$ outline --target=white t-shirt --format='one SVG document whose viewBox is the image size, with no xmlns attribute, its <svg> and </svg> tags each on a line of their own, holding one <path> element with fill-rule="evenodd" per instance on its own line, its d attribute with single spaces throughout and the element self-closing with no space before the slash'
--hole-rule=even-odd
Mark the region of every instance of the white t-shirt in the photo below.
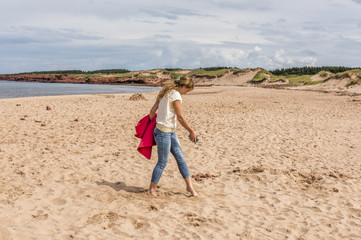
<svg viewBox="0 0 361 240">
<path fill-rule="evenodd" d="M 157 120 L 157 124 L 161 125 L 163 127 L 171 129 L 175 129 L 176 127 L 177 117 L 174 111 L 173 101 L 180 100 L 182 103 L 182 98 L 180 93 L 176 90 L 171 90 L 171 91 L 168 95 L 168 99 L 165 95 L 163 97 L 159 103 L 158 108 Z"/>
</svg>

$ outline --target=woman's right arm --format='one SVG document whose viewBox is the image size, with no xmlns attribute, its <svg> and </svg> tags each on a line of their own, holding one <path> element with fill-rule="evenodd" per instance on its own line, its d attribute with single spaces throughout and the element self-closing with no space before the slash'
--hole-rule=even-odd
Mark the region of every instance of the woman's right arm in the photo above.
<svg viewBox="0 0 361 240">
<path fill-rule="evenodd" d="M 156 111 L 158 110 L 159 100 L 157 100 L 151 109 L 149 115 L 150 119 L 152 120 L 155 116 Z"/>
<path fill-rule="evenodd" d="M 197 136 L 195 132 L 191 127 L 190 125 L 187 121 L 183 115 L 182 109 L 181 102 L 180 100 L 177 100 L 173 102 L 174 106 L 174 110 L 178 120 L 184 128 L 188 131 L 190 135 L 190 139 L 191 141 L 196 143 L 196 140 Z"/>
</svg>

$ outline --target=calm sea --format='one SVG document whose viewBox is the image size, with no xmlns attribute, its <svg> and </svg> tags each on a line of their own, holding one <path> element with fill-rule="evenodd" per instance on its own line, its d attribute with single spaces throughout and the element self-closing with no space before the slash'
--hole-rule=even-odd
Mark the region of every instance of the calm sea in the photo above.
<svg viewBox="0 0 361 240">
<path fill-rule="evenodd" d="M 4 81 L 0 80 L 0 98 L 16 98 L 23 97 L 44 96 L 67 95 L 94 94 L 105 94 L 128 93 L 136 93 L 153 92 L 161 90 L 157 87 L 136 86 L 114 85 L 87 84 L 79 84 L 57 83 L 48 83 L 30 82 L 26 82 Z"/>
</svg>

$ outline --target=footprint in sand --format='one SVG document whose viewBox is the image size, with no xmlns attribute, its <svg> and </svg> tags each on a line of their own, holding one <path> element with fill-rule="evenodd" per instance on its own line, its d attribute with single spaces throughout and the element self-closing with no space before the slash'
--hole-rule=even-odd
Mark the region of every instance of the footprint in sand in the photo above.
<svg viewBox="0 0 361 240">
<path fill-rule="evenodd" d="M 66 204 L 67 201 L 64 199 L 58 198 L 56 198 L 52 200 L 53 204 L 58 205 L 58 206 Z"/>
<path fill-rule="evenodd" d="M 194 227 L 198 227 L 207 222 L 209 220 L 203 217 L 201 217 L 194 213 L 190 212 L 189 212 L 185 214 L 184 213 L 184 217 L 187 218 L 188 222 L 188 224 L 194 226 Z"/>
<path fill-rule="evenodd" d="M 43 210 L 38 210 L 37 213 L 32 215 L 33 218 L 39 221 L 45 220 L 48 219 L 49 216 L 46 212 L 44 215 Z"/>
</svg>

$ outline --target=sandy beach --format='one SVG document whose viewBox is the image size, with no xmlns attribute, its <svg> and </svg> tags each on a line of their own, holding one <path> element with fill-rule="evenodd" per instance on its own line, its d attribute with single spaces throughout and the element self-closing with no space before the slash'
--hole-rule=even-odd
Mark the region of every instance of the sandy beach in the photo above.
<svg viewBox="0 0 361 240">
<path fill-rule="evenodd" d="M 200 141 L 196 145 L 188 140 L 188 133 L 178 125 L 177 133 L 185 154 L 191 175 L 206 174 L 214 177 L 202 178 L 192 182 L 200 197 L 194 198 L 189 195 L 172 156 L 161 179 L 157 198 L 149 198 L 145 192 L 148 187 L 152 171 L 157 160 L 156 148 L 153 148 L 152 160 L 148 160 L 136 151 L 140 139 L 134 137 L 136 123 L 148 113 L 155 100 L 157 93 L 144 93 L 146 100 L 132 101 L 129 94 L 39 97 L 0 100 L 0 239 L 60 239 L 64 240 L 77 239 L 115 239 L 267 239 L 361 239 L 361 95 L 351 96 L 307 91 L 285 90 L 226 86 L 222 87 L 200 87 L 183 97 L 183 107 L 184 115 L 198 134 Z"/>
</svg>

